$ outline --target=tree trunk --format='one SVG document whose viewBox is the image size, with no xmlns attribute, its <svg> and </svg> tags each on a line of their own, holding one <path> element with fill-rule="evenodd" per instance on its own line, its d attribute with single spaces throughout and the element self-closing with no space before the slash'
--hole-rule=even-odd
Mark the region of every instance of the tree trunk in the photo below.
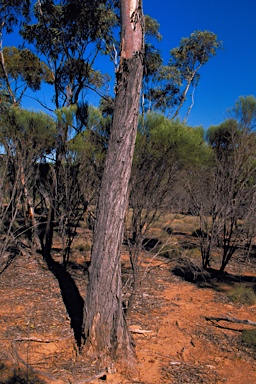
<svg viewBox="0 0 256 384">
<path fill-rule="evenodd" d="M 115 105 L 113 121 L 97 209 L 97 216 L 94 229 L 94 237 L 89 274 L 89 282 L 84 312 L 84 333 L 88 354 L 99 359 L 101 365 L 106 368 L 110 366 L 113 361 L 118 360 L 126 365 L 132 361 L 133 351 L 129 333 L 124 316 L 122 305 L 121 260 L 121 248 L 124 230 L 124 222 L 128 199 L 128 186 L 131 170 L 133 154 L 137 130 L 139 107 L 139 103 L 143 71 L 143 55 L 144 51 L 143 40 L 143 20 L 141 0 L 121 0 L 122 32 L 122 40 L 121 61 L 116 76 L 117 83 Z"/>
<path fill-rule="evenodd" d="M 35 214 L 34 204 L 33 200 L 30 195 L 29 191 L 27 187 L 27 182 L 23 165 L 21 165 L 21 182 L 23 189 L 24 200 L 25 206 L 24 219 L 28 232 L 32 231 L 31 232 L 31 236 L 32 244 L 35 249 L 36 250 L 41 252 L 42 248 L 38 232 L 38 223 Z"/>
</svg>

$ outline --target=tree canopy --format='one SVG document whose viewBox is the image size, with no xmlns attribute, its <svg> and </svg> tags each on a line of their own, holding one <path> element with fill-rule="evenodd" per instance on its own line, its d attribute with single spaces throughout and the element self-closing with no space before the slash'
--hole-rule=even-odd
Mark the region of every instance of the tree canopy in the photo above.
<svg viewBox="0 0 256 384">
<path fill-rule="evenodd" d="M 183 38 L 180 43 L 179 47 L 173 48 L 170 52 L 170 57 L 168 65 L 162 65 L 157 67 L 157 73 L 155 77 L 155 83 L 153 87 L 149 89 L 146 95 L 149 104 L 148 109 L 154 107 L 163 110 L 169 109 L 173 111 L 172 118 L 175 118 L 178 114 L 186 99 L 188 91 L 191 86 L 195 89 L 199 83 L 200 75 L 199 71 L 201 67 L 207 63 L 209 59 L 215 56 L 222 43 L 217 39 L 217 35 L 209 31 L 195 31 L 187 38 Z M 192 104 L 195 102 L 192 99 Z"/>
</svg>

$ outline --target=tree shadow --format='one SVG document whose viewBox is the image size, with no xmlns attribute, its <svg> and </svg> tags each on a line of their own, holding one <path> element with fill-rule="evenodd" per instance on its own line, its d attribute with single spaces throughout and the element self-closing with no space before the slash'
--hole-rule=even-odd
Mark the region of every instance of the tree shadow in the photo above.
<svg viewBox="0 0 256 384">
<path fill-rule="evenodd" d="M 184 280 L 194 284 L 201 288 L 209 288 L 213 289 L 217 291 L 222 291 L 222 286 L 225 285 L 232 287 L 234 284 L 241 283 L 246 283 L 251 284 L 256 286 L 256 280 L 255 276 L 241 275 L 237 275 L 226 272 L 222 272 L 213 268 L 209 268 L 206 270 L 192 262 L 190 259 L 180 258 L 175 266 L 171 271 L 174 274 L 184 279 Z"/>
<path fill-rule="evenodd" d="M 58 281 L 63 301 L 71 321 L 71 327 L 73 330 L 77 346 L 80 348 L 82 344 L 82 334 L 83 316 L 84 300 L 80 294 L 78 289 L 72 277 L 68 272 L 63 265 L 55 261 L 51 257 L 47 257 L 45 260 L 50 271 L 51 271 Z"/>
<path fill-rule="evenodd" d="M 19 383 L 26 384 L 46 384 L 45 380 L 40 379 L 37 374 L 27 369 L 8 367 L 0 362 L 0 383 L 3 384 L 15 384 Z"/>
<path fill-rule="evenodd" d="M 171 269 L 171 272 L 175 275 L 180 277 L 186 281 L 190 282 L 197 285 L 201 285 L 202 284 L 210 281 L 211 279 L 210 273 L 194 263 L 189 259 L 180 257 L 177 261 L 177 263 L 174 268 Z"/>
</svg>

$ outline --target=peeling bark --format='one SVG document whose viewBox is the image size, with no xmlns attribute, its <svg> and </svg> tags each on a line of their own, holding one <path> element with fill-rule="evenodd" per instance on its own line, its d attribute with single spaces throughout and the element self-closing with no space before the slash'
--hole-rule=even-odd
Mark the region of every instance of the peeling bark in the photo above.
<svg viewBox="0 0 256 384">
<path fill-rule="evenodd" d="M 141 1 L 135 0 L 126 1 L 122 0 L 120 2 L 121 7 L 122 27 L 122 37 L 121 58 L 127 59 L 132 58 L 135 52 L 140 52 L 144 43 L 143 38 L 143 28 L 142 24 L 143 20 L 142 15 L 142 6 Z"/>
</svg>

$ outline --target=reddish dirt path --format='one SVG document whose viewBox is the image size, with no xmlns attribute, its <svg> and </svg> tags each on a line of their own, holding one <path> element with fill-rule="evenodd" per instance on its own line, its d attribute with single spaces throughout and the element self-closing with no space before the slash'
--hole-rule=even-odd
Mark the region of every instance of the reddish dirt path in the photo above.
<svg viewBox="0 0 256 384">
<path fill-rule="evenodd" d="M 138 362 L 136 370 L 129 374 L 114 373 L 98 378 L 95 375 L 96 368 L 93 362 L 89 364 L 80 357 L 76 357 L 74 338 L 70 326 L 70 319 L 64 304 L 57 279 L 40 260 L 30 255 L 17 258 L 11 264 L 0 276 L 0 384 L 8 384 L 22 381 L 12 381 L 14 376 L 26 379 L 29 384 L 58 383 L 100 383 L 104 381 L 114 384 L 130 384 L 201 383 L 256 384 L 256 371 L 255 354 L 240 342 L 241 330 L 249 326 L 224 322 L 213 323 L 205 319 L 211 316 L 226 316 L 247 319 L 256 322 L 256 306 L 243 306 L 232 303 L 225 294 L 226 285 L 218 286 L 218 290 L 211 288 L 203 288 L 182 280 L 171 272 L 176 261 L 161 259 L 154 260 L 154 268 L 143 282 L 142 293 L 138 298 L 130 317 L 129 322 L 136 347 Z M 84 298 L 86 281 L 83 268 L 74 259 L 70 272 L 81 294 Z M 251 268 L 249 274 L 256 277 L 255 268 Z M 237 272 L 234 265 L 232 273 Z"/>
</svg>

